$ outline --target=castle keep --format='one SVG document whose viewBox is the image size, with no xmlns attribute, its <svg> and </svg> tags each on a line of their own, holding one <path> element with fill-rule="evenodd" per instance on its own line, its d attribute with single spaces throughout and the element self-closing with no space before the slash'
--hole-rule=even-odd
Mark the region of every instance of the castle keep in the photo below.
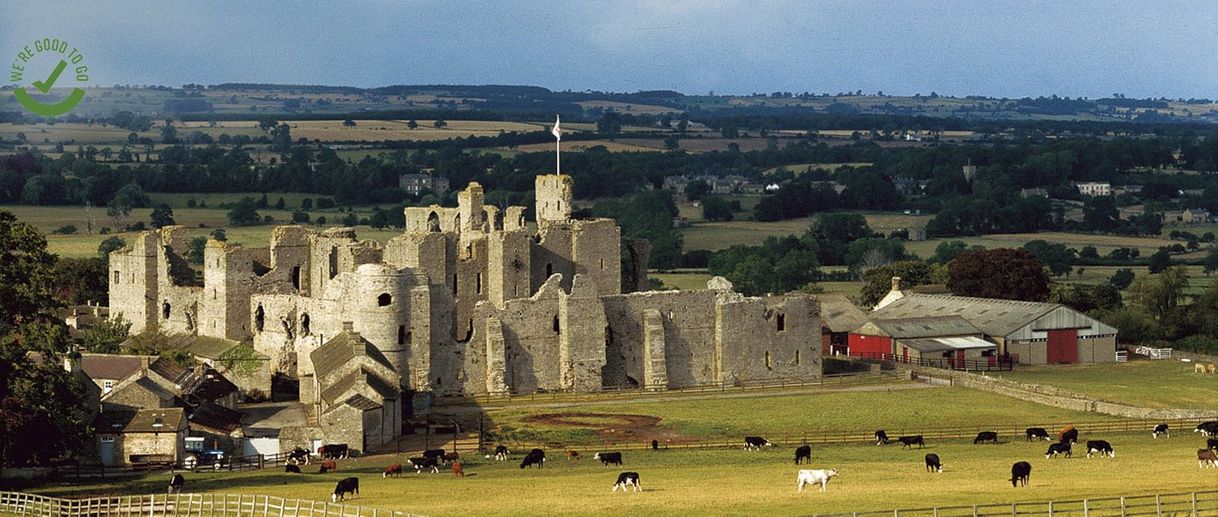
<svg viewBox="0 0 1218 517">
<path fill-rule="evenodd" d="M 820 317 L 816 301 L 802 293 L 760 298 L 733 293 L 729 282 L 714 278 L 707 290 L 622 293 L 622 242 L 620 228 L 610 219 L 572 220 L 572 178 L 563 174 L 536 177 L 536 227 L 526 224 L 524 207 L 499 208 L 484 204 L 482 187 L 474 182 L 458 194 L 458 207 L 407 207 L 405 231 L 385 243 L 358 240 L 350 227 L 318 231 L 298 226 L 275 227 L 268 248 L 249 248 L 212 240 L 206 246 L 201 284 L 185 259 L 189 239 L 183 227 L 141 233 L 129 246 L 110 255 L 110 312 L 132 322 L 132 333 L 148 330 L 211 337 L 246 343 L 268 358 L 266 367 L 300 381 L 302 402 L 314 405 L 322 428 L 362 419 L 367 446 L 395 437 L 409 392 L 448 396 L 557 390 L 590 391 L 621 387 L 664 389 L 701 384 L 784 378 L 812 379 L 821 376 Z"/>
</svg>

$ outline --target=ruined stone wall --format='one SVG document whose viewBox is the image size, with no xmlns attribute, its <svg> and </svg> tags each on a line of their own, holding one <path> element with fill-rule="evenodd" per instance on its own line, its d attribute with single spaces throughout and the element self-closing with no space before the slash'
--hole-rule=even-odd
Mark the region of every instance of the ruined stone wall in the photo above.
<svg viewBox="0 0 1218 517">
<path fill-rule="evenodd" d="M 561 287 L 565 290 L 570 290 L 570 281 L 574 277 L 575 267 L 572 246 L 573 234 L 571 224 L 567 222 L 560 223 L 554 222 L 539 229 L 533 246 L 530 253 L 531 259 L 530 265 L 532 290 L 530 294 L 535 293 L 555 274 L 562 275 Z"/>
<path fill-rule="evenodd" d="M 716 312 L 717 335 L 721 374 L 720 381 L 729 384 L 739 381 L 773 378 L 789 378 L 812 379 L 821 376 L 820 318 L 818 304 L 807 295 L 793 293 L 782 297 L 729 299 L 718 305 Z"/>
<path fill-rule="evenodd" d="M 543 228 L 550 223 L 555 222 L 562 223 L 570 220 L 573 196 L 573 181 L 570 175 L 540 175 L 535 178 L 536 217 L 539 227 Z"/>
<path fill-rule="evenodd" d="M 530 268 L 532 243 L 531 237 L 524 228 L 491 233 L 487 239 L 486 298 L 498 307 L 502 307 L 507 300 L 528 297 L 533 293 Z"/>
<path fill-rule="evenodd" d="M 561 278 L 555 274 L 533 297 L 508 301 L 503 310 L 498 311 L 498 318 L 502 324 L 504 348 L 506 385 L 515 393 L 529 393 L 542 389 L 554 390 L 562 388 L 560 361 L 561 331 L 563 325 L 560 312 Z M 476 334 L 470 343 L 483 343 L 481 361 L 485 364 L 485 338 Z M 478 364 L 471 364 L 468 371 L 479 371 Z M 485 381 L 471 383 L 484 385 Z M 489 308 L 489 303 L 482 306 Z"/>
<path fill-rule="evenodd" d="M 339 262 L 340 249 L 355 242 L 355 231 L 350 228 L 332 228 L 310 238 L 308 276 L 309 293 L 323 293 L 329 281 L 342 272 Z"/>
<path fill-rule="evenodd" d="M 599 391 L 603 385 L 603 372 L 606 362 L 605 336 L 607 321 L 604 306 L 599 296 L 594 278 L 586 275 L 577 275 L 573 280 L 570 294 L 559 293 L 560 347 L 559 351 L 560 387 L 567 390 L 586 391 Z"/>
<path fill-rule="evenodd" d="M 457 259 L 453 265 L 452 276 L 448 280 L 456 301 L 455 328 L 451 339 L 461 342 L 467 341 L 472 337 L 474 307 L 480 301 L 487 299 L 489 277 L 487 270 L 488 242 L 485 235 L 478 234 L 476 238 L 470 239 L 463 237 L 458 244 Z"/>
<path fill-rule="evenodd" d="M 157 250 L 159 246 L 156 234 L 152 232 L 141 232 L 132 238 L 128 248 L 112 252 L 109 258 L 109 304 L 112 317 L 121 317 L 132 324 L 130 331 L 133 334 L 156 328 L 157 314 Z"/>
<path fill-rule="evenodd" d="M 198 305 L 203 290 L 195 278 L 195 273 L 186 259 L 189 248 L 189 236 L 184 227 L 178 226 L 167 226 L 158 231 L 160 239 L 157 255 L 157 308 L 156 316 L 157 328 L 162 332 L 168 334 L 195 332 L 199 321 Z"/>
<path fill-rule="evenodd" d="M 598 291 L 605 295 L 621 293 L 621 277 L 622 273 L 621 254 L 621 231 L 613 219 L 597 219 L 573 222 L 572 249 L 571 255 L 575 274 L 588 276 L 595 284 Z"/>
<path fill-rule="evenodd" d="M 651 310 L 658 313 L 663 330 L 663 352 L 667 387 L 681 387 L 716 382 L 719 376 L 715 361 L 716 345 L 715 323 L 716 305 L 719 295 L 716 291 L 700 290 L 696 291 L 654 291 L 602 297 L 607 318 L 608 333 L 604 339 L 606 343 L 606 364 L 603 375 L 604 385 L 608 387 L 644 387 L 644 364 L 646 333 L 644 312 Z M 661 388 L 664 386 L 645 386 L 651 388 Z"/>
</svg>

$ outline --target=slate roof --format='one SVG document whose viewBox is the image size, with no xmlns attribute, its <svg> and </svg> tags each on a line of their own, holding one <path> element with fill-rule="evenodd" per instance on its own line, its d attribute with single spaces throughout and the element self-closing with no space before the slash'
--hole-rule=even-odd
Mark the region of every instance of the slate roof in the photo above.
<svg viewBox="0 0 1218 517">
<path fill-rule="evenodd" d="M 154 356 L 82 353 L 80 359 L 81 369 L 92 378 L 98 380 L 123 380 L 133 375 L 142 369 L 145 359 L 149 362 L 148 369 L 170 382 L 176 384 L 187 371 L 167 359 Z"/>
<path fill-rule="evenodd" d="M 211 367 L 203 366 L 194 370 L 185 379 L 181 389 L 182 398 L 189 403 L 196 404 L 217 399 L 238 391 L 238 387 L 217 371 Z"/>
<path fill-rule="evenodd" d="M 871 322 L 860 327 L 859 332 L 865 334 L 870 331 L 869 326 L 879 330 L 882 335 L 894 338 L 921 338 L 968 335 L 983 333 L 979 329 L 963 318 L 958 316 L 944 316 L 893 318 L 884 318 L 879 315 L 875 315 Z"/>
<path fill-rule="evenodd" d="M 397 399 L 400 393 L 399 389 L 373 373 L 361 368 L 345 375 L 322 389 L 321 394 L 322 399 L 333 406 L 343 402 L 342 397 L 350 391 L 359 383 L 366 384 L 383 399 Z"/>
<path fill-rule="evenodd" d="M 985 333 L 992 336 L 1005 336 L 1061 306 L 1057 304 L 946 295 L 910 294 L 872 313 L 873 320 L 878 320 L 932 316 L 958 316 L 964 318 Z"/>
<path fill-rule="evenodd" d="M 820 303 L 820 314 L 822 321 L 822 325 L 832 332 L 848 332 L 857 328 L 867 322 L 867 314 L 852 303 L 845 295 L 838 293 L 828 293 L 826 294 L 817 294 L 813 296 Z"/>
<path fill-rule="evenodd" d="M 241 427 L 242 413 L 213 403 L 207 402 L 194 409 L 187 418 L 191 424 L 216 430 L 229 434 Z"/>
<path fill-rule="evenodd" d="M 110 392 L 103 394 L 101 401 L 106 402 L 120 393 L 135 386 L 142 388 L 154 394 L 163 401 L 167 401 L 171 402 L 176 398 L 176 394 L 146 375 L 136 373 L 136 376 L 130 377 L 115 385 Z"/>
<path fill-rule="evenodd" d="M 326 377 L 343 365 L 359 356 L 366 356 L 383 365 L 390 370 L 395 370 L 388 359 L 372 344 L 355 332 L 343 331 L 309 354 L 314 366 L 315 375 L 319 378 Z"/>
<path fill-rule="evenodd" d="M 185 417 L 183 409 L 179 408 L 164 408 L 160 409 L 147 409 L 135 411 L 108 411 L 98 414 L 93 421 L 94 429 L 99 433 L 111 434 L 122 433 L 144 433 L 175 432 L 183 426 Z"/>
<path fill-rule="evenodd" d="M 241 342 L 222 338 L 187 334 L 182 334 L 169 337 L 169 344 L 176 348 L 182 349 L 198 357 L 214 360 L 219 359 L 222 354 L 241 344 Z"/>
</svg>

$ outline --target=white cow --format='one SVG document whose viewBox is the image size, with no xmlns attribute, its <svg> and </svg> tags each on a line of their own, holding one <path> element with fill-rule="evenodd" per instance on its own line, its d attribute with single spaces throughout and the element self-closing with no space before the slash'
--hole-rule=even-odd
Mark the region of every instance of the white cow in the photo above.
<svg viewBox="0 0 1218 517">
<path fill-rule="evenodd" d="M 826 491 L 826 487 L 829 479 L 838 475 L 838 471 L 835 469 L 821 470 L 799 470 L 797 483 L 799 492 L 802 492 L 806 485 L 810 485 L 821 484 L 821 491 Z"/>
</svg>

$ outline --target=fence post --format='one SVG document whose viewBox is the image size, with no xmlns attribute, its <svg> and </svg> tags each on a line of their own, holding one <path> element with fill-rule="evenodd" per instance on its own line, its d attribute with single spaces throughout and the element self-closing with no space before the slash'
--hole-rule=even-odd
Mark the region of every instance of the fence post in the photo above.
<svg viewBox="0 0 1218 517">
<path fill-rule="evenodd" d="M 1088 517 L 1089 515 L 1089 502 L 1088 498 L 1083 500 L 1083 505 L 1084 517 Z"/>
<path fill-rule="evenodd" d="M 1191 497 L 1191 515 L 1196 516 L 1197 514 L 1197 496 L 1196 492 L 1192 492 Z"/>
<path fill-rule="evenodd" d="M 1018 516 L 1017 507 L 1017 503 L 1012 503 L 1011 508 L 1011 513 L 1012 517 L 1016 517 Z"/>
<path fill-rule="evenodd" d="M 1160 495 L 1156 494 L 1155 499 L 1156 515 L 1160 515 L 1162 514 L 1161 507 L 1161 499 Z"/>
<path fill-rule="evenodd" d="M 1125 496 L 1121 496 L 1120 500 L 1121 508 L 1121 513 L 1122 517 L 1126 517 L 1126 500 Z"/>
<path fill-rule="evenodd" d="M 977 506 L 975 503 L 972 507 L 972 513 L 973 517 L 978 517 Z"/>
<path fill-rule="evenodd" d="M 1049 501 L 1048 504 L 1048 513 L 1049 517 L 1053 517 L 1054 512 L 1053 501 Z"/>
</svg>

